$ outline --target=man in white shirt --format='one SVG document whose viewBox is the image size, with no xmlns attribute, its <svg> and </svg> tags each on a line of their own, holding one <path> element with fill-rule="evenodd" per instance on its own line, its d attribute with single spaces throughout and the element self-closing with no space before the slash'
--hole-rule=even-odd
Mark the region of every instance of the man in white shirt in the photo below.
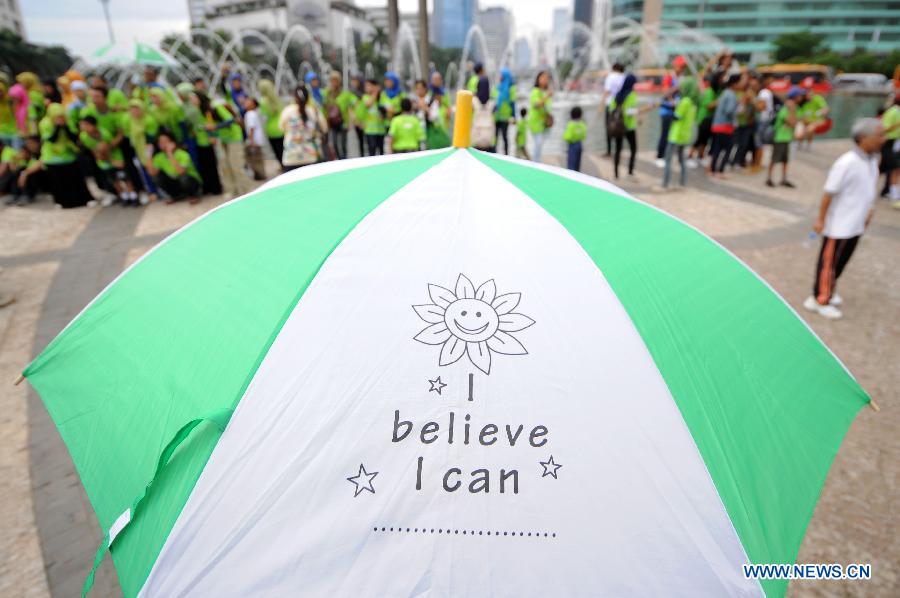
<svg viewBox="0 0 900 598">
<path fill-rule="evenodd" d="M 612 137 L 609 133 L 609 105 L 621 89 L 625 76 L 625 66 L 617 62 L 612 66 L 612 70 L 608 73 L 604 81 L 604 88 L 601 105 L 604 109 L 605 114 L 607 151 L 605 157 L 611 157 L 612 141 Z"/>
<path fill-rule="evenodd" d="M 258 109 L 258 103 L 254 98 L 249 96 L 244 99 L 244 125 L 246 134 L 245 161 L 253 172 L 255 180 L 266 180 L 262 148 L 267 142 L 263 120 Z"/>
<path fill-rule="evenodd" d="M 877 196 L 878 170 L 877 156 L 884 141 L 884 129 L 880 121 L 874 118 L 864 118 L 853 124 L 852 133 L 856 146 L 839 157 L 831 167 L 825 185 L 819 216 L 813 228 L 823 236 L 812 294 L 804 303 L 805 308 L 831 319 L 838 319 L 843 315 L 837 306 L 843 302 L 834 289 L 838 278 L 847 264 L 860 238 L 871 220 L 873 204 Z"/>
</svg>

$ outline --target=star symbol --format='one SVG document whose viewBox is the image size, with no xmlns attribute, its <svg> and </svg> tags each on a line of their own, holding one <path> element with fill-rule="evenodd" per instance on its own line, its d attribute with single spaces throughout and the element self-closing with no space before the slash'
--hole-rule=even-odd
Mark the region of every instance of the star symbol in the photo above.
<svg viewBox="0 0 900 598">
<path fill-rule="evenodd" d="M 379 472 L 374 472 L 370 473 L 366 471 L 363 464 L 360 464 L 358 474 L 347 478 L 347 480 L 355 485 L 355 491 L 354 498 L 366 490 L 374 494 L 375 492 L 372 481 Z M 364 477 L 365 481 L 362 480 Z"/>
<path fill-rule="evenodd" d="M 442 382 L 441 377 L 439 376 L 434 380 L 428 380 L 431 385 L 429 392 L 436 391 L 441 396 L 442 389 L 448 385 Z"/>
<path fill-rule="evenodd" d="M 547 462 L 539 462 L 544 470 L 542 474 L 542 478 L 549 475 L 553 477 L 554 479 L 558 479 L 557 474 L 558 470 L 563 465 L 555 463 L 552 454 Z"/>
</svg>

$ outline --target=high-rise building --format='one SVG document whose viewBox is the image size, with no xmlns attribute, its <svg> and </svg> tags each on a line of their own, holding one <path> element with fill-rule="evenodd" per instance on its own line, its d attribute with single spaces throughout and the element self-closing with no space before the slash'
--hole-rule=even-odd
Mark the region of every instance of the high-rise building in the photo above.
<svg viewBox="0 0 900 598">
<path fill-rule="evenodd" d="M 7 4 L 0 11 L 0 30 L 7 29 L 15 33 L 21 38 L 25 39 L 25 31 L 24 22 L 18 0 L 0 0 L 0 3 Z"/>
<path fill-rule="evenodd" d="M 532 60 L 531 45 L 526 37 L 523 36 L 516 39 L 515 48 L 514 65 L 516 70 L 523 71 L 530 68 Z"/>
<path fill-rule="evenodd" d="M 489 57 L 494 63 L 499 65 L 503 58 L 503 55 L 509 47 L 514 28 L 512 13 L 506 7 L 490 7 L 480 11 L 478 21 L 485 37 Z"/>
<path fill-rule="evenodd" d="M 447 48 L 462 48 L 465 38 L 470 28 L 474 24 L 478 11 L 478 0 L 434 0 L 432 16 L 434 31 L 434 42 L 438 47 Z"/>
<path fill-rule="evenodd" d="M 571 54 L 568 40 L 570 35 L 572 22 L 572 15 L 569 9 L 565 8 L 555 8 L 553 12 L 551 34 L 551 38 L 556 50 L 556 59 L 562 59 L 567 57 Z"/>
<path fill-rule="evenodd" d="M 678 23 L 693 28 L 703 29 L 720 38 L 740 59 L 758 63 L 769 60 L 773 40 L 782 34 L 807 30 L 824 36 L 829 49 L 843 54 L 860 47 L 879 53 L 885 53 L 900 47 L 900 0 L 855 0 L 851 2 L 839 0 L 656 0 L 662 4 L 661 21 Z M 627 17 L 648 24 L 644 0 L 611 0 L 613 17 Z M 680 50 L 673 47 L 669 53 L 676 53 Z"/>
<path fill-rule="evenodd" d="M 593 31 L 594 21 L 594 0 L 574 0 L 573 5 L 573 23 L 579 23 L 588 29 Z M 572 46 L 573 54 L 588 42 L 589 37 L 585 31 L 579 27 L 572 32 Z"/>
</svg>

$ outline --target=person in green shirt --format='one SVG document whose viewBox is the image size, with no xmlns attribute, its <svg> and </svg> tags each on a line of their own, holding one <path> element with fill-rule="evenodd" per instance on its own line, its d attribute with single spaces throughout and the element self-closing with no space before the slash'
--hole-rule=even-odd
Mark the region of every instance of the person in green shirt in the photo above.
<svg viewBox="0 0 900 598">
<path fill-rule="evenodd" d="M 699 90 L 695 80 L 690 77 L 684 77 L 679 85 L 680 97 L 675 106 L 673 114 L 673 120 L 670 126 L 664 157 L 665 162 L 663 176 L 662 189 L 668 189 L 671 176 L 671 169 L 672 157 L 677 154 L 680 168 L 680 174 L 679 187 L 685 187 L 687 180 L 687 172 L 684 154 L 684 149 L 690 145 L 697 116 L 700 99 Z"/>
<path fill-rule="evenodd" d="M 551 107 L 552 89 L 550 89 L 550 79 L 548 71 L 541 71 L 536 76 L 535 83 L 530 95 L 529 106 L 528 126 L 533 138 L 533 160 L 540 162 L 545 133 L 552 124 Z"/>
<path fill-rule="evenodd" d="M 12 99 L 8 96 L 8 83 L 2 73 L 0 73 L 0 143 L 9 146 L 15 145 L 16 147 L 20 147 L 20 141 L 19 132 L 15 117 Z"/>
<path fill-rule="evenodd" d="M 787 180 L 790 144 L 794 139 L 795 127 L 799 119 L 798 102 L 803 95 L 803 91 L 798 87 L 792 87 L 788 93 L 786 101 L 776 114 L 774 126 L 773 148 L 767 176 L 766 185 L 770 187 L 775 187 L 772 177 L 775 165 L 779 163 L 782 165 L 782 180 L 780 184 L 785 187 L 794 188 L 793 184 Z"/>
<path fill-rule="evenodd" d="M 485 74 L 484 67 L 482 63 L 479 62 L 474 64 L 473 73 L 469 78 L 466 85 L 466 89 L 474 95 L 477 91 L 477 87 L 479 79 Z"/>
<path fill-rule="evenodd" d="M 324 94 L 324 109 L 329 128 L 330 143 L 334 148 L 337 159 L 343 159 L 347 157 L 347 132 L 351 119 L 351 111 L 358 100 L 353 93 L 343 87 L 341 73 L 337 71 L 332 71 L 329 77 L 329 85 Z"/>
<path fill-rule="evenodd" d="M 885 181 L 881 196 L 889 196 L 892 203 L 892 207 L 900 209 L 900 93 L 896 93 L 892 105 L 885 110 L 881 117 L 882 124 L 885 130 L 885 141 L 881 149 L 881 169 L 885 176 Z"/>
<path fill-rule="evenodd" d="M 582 118 L 582 109 L 576 105 L 570 112 L 570 120 L 563 134 L 563 139 L 567 144 L 567 168 L 576 171 L 580 171 L 583 143 L 586 137 L 587 128 L 585 123 Z"/>
<path fill-rule="evenodd" d="M 406 153 L 420 150 L 425 140 L 425 132 L 418 117 L 412 113 L 412 103 L 409 98 L 403 98 L 400 103 L 402 113 L 392 118 L 388 134 L 388 149 L 390 153 Z"/>
<path fill-rule="evenodd" d="M 388 120 L 392 119 L 393 117 L 401 112 L 400 103 L 406 95 L 402 90 L 399 76 L 393 71 L 387 71 L 384 76 L 384 85 L 383 89 L 379 95 L 379 103 L 385 108 Z"/>
<path fill-rule="evenodd" d="M 157 150 L 150 160 L 146 160 L 146 168 L 157 184 L 169 197 L 165 203 L 170 204 L 182 199 L 188 199 L 191 204 L 197 203 L 201 185 L 201 179 L 194 166 L 189 154 L 185 150 L 179 149 L 173 134 L 165 130 L 161 130 L 157 138 Z"/>
<path fill-rule="evenodd" d="M 23 72 L 16 75 L 16 80 L 25 90 L 28 97 L 27 116 L 27 130 L 29 135 L 39 131 L 39 124 L 45 115 L 45 100 L 38 76 L 31 72 Z"/>
<path fill-rule="evenodd" d="M 372 156 L 384 153 L 384 144 L 386 109 L 377 101 L 381 94 L 379 83 L 374 79 L 368 79 L 366 83 L 366 92 L 363 96 L 360 103 L 365 106 L 364 127 L 368 155 Z"/>
<path fill-rule="evenodd" d="M 637 117 L 641 110 L 638 106 L 637 96 L 633 89 L 636 79 L 634 75 L 630 73 L 625 78 L 621 88 L 609 105 L 610 117 L 610 126 L 615 129 L 614 124 L 615 119 L 621 119 L 620 129 L 614 136 L 615 149 L 613 158 L 615 179 L 619 179 L 619 169 L 623 139 L 628 141 L 630 152 L 628 174 L 633 177 L 637 148 L 636 130 L 637 126 Z"/>
<path fill-rule="evenodd" d="M 96 119 L 92 116 L 86 116 L 80 123 L 79 141 L 84 148 L 91 152 L 100 171 L 100 178 L 97 182 L 99 187 L 114 192 L 124 205 L 139 205 L 139 199 L 132 183 L 125 172 L 125 163 L 122 148 L 110 144 L 112 138 L 109 133 L 99 128 Z"/>
<path fill-rule="evenodd" d="M 40 161 L 41 139 L 37 136 L 29 136 L 24 139 L 22 149 L 17 149 L 7 145 L 0 153 L 0 194 L 8 193 L 7 205 L 15 204 L 21 206 L 34 202 L 38 190 L 46 186 L 46 174 Z"/>
<path fill-rule="evenodd" d="M 197 109 L 192 126 L 196 134 L 198 155 L 197 168 L 202 180 L 203 194 L 217 195 L 222 193 L 222 186 L 218 170 L 218 159 L 213 145 L 216 140 L 210 133 L 208 126 L 215 126 L 218 114 L 213 108 L 207 94 L 196 87 L 189 97 L 189 101 Z"/>
<path fill-rule="evenodd" d="M 280 116 L 284 106 L 277 94 L 273 82 L 264 78 L 257 85 L 260 95 L 259 111 L 265 120 L 265 132 L 269 143 L 279 163 L 279 165 L 282 161 L 284 132 L 280 128 Z"/>
<path fill-rule="evenodd" d="M 50 190 L 56 204 L 64 209 L 97 204 L 87 188 L 83 174 L 77 162 L 78 152 L 77 135 L 69 129 L 64 108 L 60 103 L 52 103 L 47 107 L 46 115 L 38 125 L 42 142 L 40 163 L 47 168 Z"/>
<path fill-rule="evenodd" d="M 803 135 L 799 142 L 806 141 L 807 147 L 811 147 L 812 142 L 815 136 L 825 134 L 831 127 L 830 110 L 826 101 L 823 96 L 813 93 L 810 88 L 806 90 L 805 101 L 801 102 L 799 109 L 800 116 L 803 123 Z"/>
<path fill-rule="evenodd" d="M 496 143 L 495 151 L 499 146 L 502 139 L 505 154 L 509 155 L 508 128 L 510 124 L 515 124 L 517 87 L 514 82 L 512 73 L 509 68 L 504 67 L 500 71 L 500 80 L 498 84 L 492 91 L 491 97 L 495 101 Z"/>
<path fill-rule="evenodd" d="M 521 107 L 519 113 L 519 119 L 516 126 L 516 157 L 522 159 L 531 160 L 527 148 L 527 128 L 525 123 L 527 122 L 527 108 Z"/>
<path fill-rule="evenodd" d="M 707 149 L 712 138 L 712 121 L 719 96 L 721 92 L 721 83 L 719 79 L 713 79 L 706 87 L 700 95 L 696 120 L 698 124 L 698 133 L 695 141 L 688 156 L 688 162 L 696 166 L 698 162 L 703 160 Z"/>
<path fill-rule="evenodd" d="M 356 137 L 360 156 L 366 156 L 366 151 L 364 125 L 366 113 L 366 107 L 362 100 L 365 90 L 365 83 L 363 78 L 359 74 L 354 74 L 350 80 L 350 89 L 356 98 L 353 108 L 350 113 L 352 123 Z"/>
</svg>

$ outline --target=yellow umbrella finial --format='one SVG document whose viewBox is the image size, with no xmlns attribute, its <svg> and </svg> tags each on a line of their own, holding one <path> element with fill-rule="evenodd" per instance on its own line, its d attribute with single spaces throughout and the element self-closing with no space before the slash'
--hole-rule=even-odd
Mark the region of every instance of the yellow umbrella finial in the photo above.
<svg viewBox="0 0 900 598">
<path fill-rule="evenodd" d="M 473 108 L 473 95 L 470 91 L 464 90 L 459 90 L 456 96 L 456 109 L 453 139 L 453 147 L 460 148 L 466 148 L 470 146 L 471 131 Z"/>
</svg>

